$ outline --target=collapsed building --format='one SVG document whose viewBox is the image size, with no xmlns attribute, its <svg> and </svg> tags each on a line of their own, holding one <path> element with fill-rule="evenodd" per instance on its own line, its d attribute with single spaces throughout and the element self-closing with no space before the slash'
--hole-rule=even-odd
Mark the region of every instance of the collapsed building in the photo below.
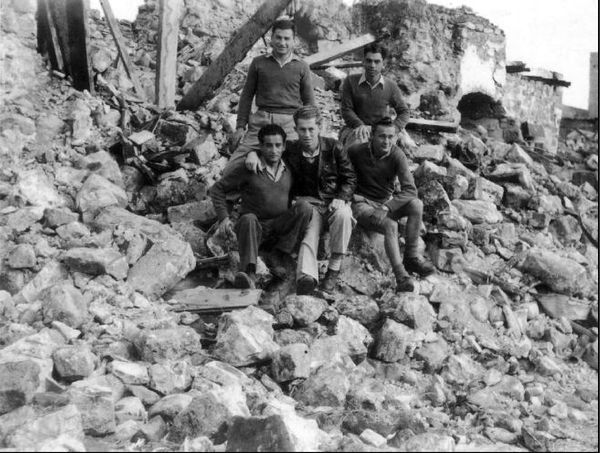
<svg viewBox="0 0 600 453">
<path fill-rule="evenodd" d="M 336 3 L 302 2 L 290 11 L 300 26 L 299 52 L 307 58 L 329 51 L 368 32 L 393 50 L 388 67 L 413 110 L 406 149 L 425 210 L 426 235 L 421 243 L 438 268 L 436 275 L 419 281 L 415 293 L 395 295 L 381 238 L 356 229 L 336 293 L 295 297 L 293 279 L 275 280 L 264 266 L 259 270 L 265 289 L 245 292 L 229 289 L 236 266 L 235 240 L 215 233 L 215 214 L 206 192 L 227 163 L 228 141 L 248 63 L 269 47 L 260 38 L 204 104 L 188 112 L 156 107 L 160 2 L 147 0 L 134 23 L 109 21 L 93 10 L 83 16 L 89 40 L 84 60 L 64 57 L 61 70 L 53 66 L 53 56 L 85 40 L 77 31 L 83 24 L 53 13 L 57 2 L 12 0 L 1 3 L 0 170 L 0 447 L 41 450 L 130 449 L 337 451 L 490 450 L 597 450 L 598 390 L 598 137 L 571 131 L 559 137 L 561 94 L 567 83 L 557 74 L 506 61 L 503 31 L 466 8 L 448 9 L 418 1 L 360 1 L 352 9 Z M 182 99 L 228 46 L 229 35 L 249 20 L 261 3 L 248 0 L 186 1 L 178 29 L 175 101 Z M 341 126 L 337 88 L 342 77 L 356 68 L 359 49 L 314 67 L 315 95 L 326 120 L 322 132 L 335 135 Z M 71 28 L 53 35 L 43 24 L 62 18 Z M 79 5 L 85 12 L 85 2 L 67 0 L 62 5 Z M 113 39 L 115 22 L 120 30 L 120 44 Z"/>
</svg>

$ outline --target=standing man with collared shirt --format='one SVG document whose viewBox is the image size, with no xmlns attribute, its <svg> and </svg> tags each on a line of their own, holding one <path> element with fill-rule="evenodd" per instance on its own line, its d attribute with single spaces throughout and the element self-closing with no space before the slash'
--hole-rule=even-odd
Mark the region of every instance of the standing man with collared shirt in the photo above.
<svg viewBox="0 0 600 453">
<path fill-rule="evenodd" d="M 409 109 L 403 99 L 397 84 L 389 78 L 383 76 L 384 61 L 387 57 L 388 51 L 384 46 L 378 43 L 371 43 L 364 48 L 364 73 L 351 75 L 344 80 L 341 91 L 341 113 L 346 125 L 340 133 L 340 140 L 346 148 L 355 143 L 364 143 L 369 140 L 372 126 L 385 117 L 391 117 L 392 113 L 390 109 L 394 110 L 396 115 L 395 124 L 399 132 L 403 130 L 409 119 Z"/>
<path fill-rule="evenodd" d="M 423 277 L 434 272 L 433 264 L 419 253 L 418 248 L 419 231 L 422 221 L 423 203 L 417 198 L 417 190 L 405 155 L 401 149 L 396 146 L 397 134 L 396 124 L 389 118 L 384 118 L 374 124 L 370 142 L 351 147 L 348 152 L 356 172 L 357 182 L 352 210 L 359 225 L 366 229 L 384 234 L 384 243 L 387 256 L 391 263 L 396 280 L 396 292 L 413 292 L 414 286 L 408 272 L 414 272 Z M 398 240 L 398 220 L 402 217 L 407 217 L 404 260 L 402 259 Z M 402 187 L 399 193 L 394 194 L 396 178 Z"/>
<path fill-rule="evenodd" d="M 232 138 L 232 144 L 235 149 L 230 161 L 232 164 L 235 160 L 245 158 L 250 151 L 255 151 L 248 160 L 250 167 L 254 169 L 258 163 L 256 152 L 259 148 L 257 134 L 260 128 L 268 124 L 278 124 L 283 128 L 289 139 L 297 139 L 294 128 L 293 113 L 301 106 L 315 103 L 310 67 L 294 54 L 295 26 L 292 20 L 280 19 L 275 22 L 272 28 L 271 46 L 273 51 L 269 54 L 257 57 L 251 62 L 245 84 L 239 100 L 236 130 Z M 259 110 L 251 114 L 253 98 Z"/>
<path fill-rule="evenodd" d="M 346 152 L 336 139 L 319 136 L 321 118 L 318 108 L 314 106 L 307 106 L 299 109 L 294 115 L 295 126 L 299 137 L 297 141 L 288 142 L 283 158 L 291 171 L 293 178 L 291 194 L 298 201 L 307 201 L 314 207 L 312 219 L 302 241 L 298 255 L 297 276 L 297 294 L 311 294 L 317 285 L 319 277 L 317 255 L 320 236 L 326 225 L 330 233 L 330 257 L 327 272 L 321 288 L 329 292 L 335 289 L 343 258 L 346 254 L 352 231 L 354 221 L 350 205 L 356 182 L 356 175 Z"/>
<path fill-rule="evenodd" d="M 290 207 L 290 190 L 292 186 L 292 175 L 281 158 L 285 146 L 286 134 L 279 125 L 269 124 L 260 129 L 257 136 L 260 144 L 259 164 L 256 173 L 247 169 L 244 160 L 239 159 L 231 164 L 230 171 L 211 187 L 210 194 L 220 223 L 219 228 L 225 231 L 234 231 L 234 226 L 229 216 L 225 194 L 232 191 L 239 191 L 241 195 L 240 217 L 235 226 L 240 256 L 240 266 L 235 278 L 235 286 L 239 288 L 253 288 L 255 284 L 255 274 L 259 248 L 261 244 L 266 243 L 277 252 L 289 255 L 297 246 L 299 241 L 303 236 L 311 219 L 313 210 L 309 203 L 300 201 Z"/>
</svg>

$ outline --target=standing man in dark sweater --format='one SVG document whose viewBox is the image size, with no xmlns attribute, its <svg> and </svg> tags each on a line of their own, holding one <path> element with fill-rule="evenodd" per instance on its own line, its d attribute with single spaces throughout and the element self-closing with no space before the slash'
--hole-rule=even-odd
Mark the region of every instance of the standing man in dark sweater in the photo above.
<svg viewBox="0 0 600 453">
<path fill-rule="evenodd" d="M 292 184 L 292 175 L 281 158 L 285 145 L 286 135 L 283 129 L 274 123 L 261 128 L 258 133 L 260 148 L 259 164 L 256 173 L 247 169 L 244 160 L 238 160 L 231 166 L 230 171 L 211 187 L 210 194 L 220 223 L 219 228 L 231 231 L 234 227 L 228 213 L 226 198 L 226 193 L 236 190 L 241 193 L 240 217 L 235 226 L 235 232 L 237 236 L 240 256 L 240 270 L 235 277 L 235 286 L 241 288 L 251 288 L 255 286 L 255 275 L 259 246 L 263 243 L 268 243 L 281 253 L 290 254 L 296 247 L 300 239 L 304 234 L 312 216 L 312 206 L 306 202 L 297 202 L 291 209 L 289 194 Z"/>
<path fill-rule="evenodd" d="M 290 20 L 282 19 L 276 21 L 272 28 L 271 46 L 272 50 L 271 54 L 257 57 L 251 62 L 245 84 L 239 100 L 236 130 L 232 138 L 232 144 L 235 149 L 230 161 L 232 163 L 239 159 L 243 160 L 250 151 L 255 151 L 248 160 L 250 168 L 255 169 L 259 160 L 256 152 L 259 148 L 257 134 L 260 128 L 268 124 L 279 124 L 290 139 L 297 139 L 292 115 L 301 106 L 315 103 L 310 70 L 308 65 L 293 54 L 295 34 L 295 24 Z M 253 98 L 259 110 L 251 114 Z"/>
<path fill-rule="evenodd" d="M 417 190 L 404 153 L 396 146 L 397 132 L 396 126 L 391 118 L 383 118 L 374 125 L 370 142 L 351 147 L 349 154 L 357 175 L 357 184 L 352 209 L 358 224 L 368 230 L 373 230 L 383 234 L 386 253 L 391 263 L 395 275 L 397 292 L 413 292 L 414 285 L 407 271 L 425 276 L 434 272 L 433 264 L 418 253 L 419 230 L 422 220 L 423 203 L 417 198 Z M 407 217 L 404 260 L 402 260 L 398 241 L 398 220 L 402 217 Z M 402 187 L 400 193 L 393 195 L 396 177 Z"/>
<path fill-rule="evenodd" d="M 409 119 L 409 110 L 401 95 L 400 91 L 396 83 L 382 74 L 384 63 L 388 53 L 387 49 L 379 43 L 371 43 L 364 48 L 364 73 L 349 76 L 343 81 L 341 92 L 341 112 L 346 126 L 340 131 L 340 140 L 346 148 L 355 143 L 364 143 L 369 140 L 372 126 L 384 117 L 391 117 L 394 112 L 396 116 L 395 124 L 399 132 L 403 130 Z"/>
<path fill-rule="evenodd" d="M 319 136 L 321 118 L 318 108 L 314 106 L 307 106 L 299 109 L 294 115 L 295 126 L 299 137 L 297 141 L 288 142 L 283 157 L 293 176 L 291 195 L 298 201 L 307 201 L 314 207 L 313 216 L 299 249 L 297 272 L 297 294 L 311 294 L 315 288 L 319 277 L 317 255 L 320 236 L 326 225 L 330 232 L 330 256 L 328 268 L 322 287 L 326 291 L 332 291 L 336 284 L 344 255 L 346 254 L 354 222 L 350 205 L 356 182 L 356 175 L 346 152 L 335 139 Z"/>
</svg>

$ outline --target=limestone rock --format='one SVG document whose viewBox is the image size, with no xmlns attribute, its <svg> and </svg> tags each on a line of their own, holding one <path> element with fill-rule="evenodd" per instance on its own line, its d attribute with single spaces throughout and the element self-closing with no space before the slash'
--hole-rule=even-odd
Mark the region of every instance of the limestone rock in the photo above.
<svg viewBox="0 0 600 453">
<path fill-rule="evenodd" d="M 27 283 L 15 297 L 15 301 L 20 300 L 31 303 L 38 299 L 42 291 L 57 282 L 64 280 L 67 276 L 67 270 L 63 265 L 56 261 L 50 261 L 38 272 L 34 278 Z"/>
<path fill-rule="evenodd" d="M 216 344 L 213 352 L 216 357 L 235 366 L 243 366 L 262 361 L 270 357 L 279 347 L 273 340 L 273 327 L 274 319 L 271 315 L 256 307 L 251 306 L 243 310 L 225 314 L 221 316 L 217 333 Z"/>
<path fill-rule="evenodd" d="M 61 378 L 67 381 L 75 381 L 89 376 L 94 370 L 98 363 L 98 359 L 87 346 L 67 346 L 57 349 L 53 354 L 54 366 L 56 371 Z"/>
<path fill-rule="evenodd" d="M 115 405 L 115 416 L 118 425 L 129 420 L 144 422 L 147 420 L 147 413 L 141 400 L 134 396 L 122 398 Z"/>
<path fill-rule="evenodd" d="M 431 161 L 436 164 L 441 163 L 444 158 L 445 154 L 445 148 L 441 145 L 433 145 L 425 144 L 417 147 L 412 153 L 413 158 L 418 162 L 423 161 Z"/>
<path fill-rule="evenodd" d="M 42 308 L 44 320 L 47 324 L 53 321 L 60 321 L 73 328 L 77 329 L 85 322 L 88 317 L 88 310 L 86 301 L 80 291 L 68 282 L 63 282 L 47 288 L 39 296 L 43 306 Z"/>
<path fill-rule="evenodd" d="M 115 206 L 126 207 L 128 200 L 126 192 L 121 188 L 100 175 L 92 173 L 85 181 L 83 185 L 77 194 L 76 199 L 77 210 L 82 213 L 89 211 L 96 211 L 109 206 Z"/>
<path fill-rule="evenodd" d="M 362 356 L 366 355 L 368 348 L 373 342 L 373 338 L 367 329 L 358 322 L 345 316 L 340 316 L 335 327 L 335 335 L 340 338 L 345 345 L 344 352 L 351 356 Z"/>
<path fill-rule="evenodd" d="M 151 407 L 148 413 L 149 417 L 161 416 L 168 420 L 172 420 L 190 404 L 194 397 L 198 395 L 197 391 L 195 390 L 185 393 L 169 395 L 162 398 Z"/>
<path fill-rule="evenodd" d="M 452 205 L 452 203 L 440 182 L 435 180 L 427 180 L 418 187 L 419 197 L 423 203 L 423 216 L 424 220 L 430 222 L 434 220 L 439 212 L 449 210 Z"/>
<path fill-rule="evenodd" d="M 436 340 L 436 341 L 424 343 L 420 347 L 415 350 L 415 357 L 419 360 L 425 361 L 426 369 L 431 372 L 435 372 L 442 368 L 446 360 L 451 354 L 451 349 L 445 340 L 440 335 Z"/>
<path fill-rule="evenodd" d="M 94 275 L 100 275 L 106 273 L 118 279 L 123 279 L 127 276 L 127 272 L 129 268 L 125 257 L 115 250 L 108 248 L 103 248 L 99 249 L 83 247 L 76 247 L 67 251 L 63 257 L 65 264 L 73 270 Z"/>
<path fill-rule="evenodd" d="M 195 268 L 195 259 L 189 244 L 173 236 L 168 236 L 165 241 L 155 242 L 148 252 L 130 268 L 128 276 L 128 283 L 137 291 L 147 296 L 157 297 L 162 295 Z"/>
<path fill-rule="evenodd" d="M 361 295 L 356 295 L 354 296 L 344 296 L 335 302 L 334 308 L 342 315 L 359 322 L 363 325 L 368 328 L 374 327 L 379 319 L 380 315 L 379 305 L 373 299 L 367 296 Z"/>
<path fill-rule="evenodd" d="M 75 382 L 69 387 L 68 392 L 71 401 L 77 408 L 81 414 L 83 428 L 86 433 L 91 435 L 102 436 L 114 432 L 116 427 L 115 421 L 114 406 L 111 389 L 93 384 L 85 380 Z"/>
<path fill-rule="evenodd" d="M 176 360 L 186 356 L 200 352 L 202 349 L 200 341 L 200 336 L 192 327 L 183 326 L 166 329 L 146 330 L 141 333 L 136 345 L 142 359 L 150 363 L 160 362 L 166 360 Z"/>
<path fill-rule="evenodd" d="M 115 360 L 110 363 L 110 371 L 125 384 L 131 384 L 136 385 L 140 384 L 145 385 L 149 383 L 149 379 L 148 370 L 146 365 L 133 362 L 127 362 Z"/>
<path fill-rule="evenodd" d="M 379 359 L 386 362 L 395 362 L 404 359 L 407 355 L 407 350 L 410 344 L 415 338 L 415 331 L 409 327 L 392 320 L 387 319 L 379 332 L 377 342 L 375 356 Z"/>
<path fill-rule="evenodd" d="M 185 391 L 191 386 L 192 380 L 192 370 L 187 361 L 166 361 L 158 364 L 150 365 L 149 370 L 150 382 L 149 387 L 164 395 L 175 393 L 180 393 Z"/>
<path fill-rule="evenodd" d="M 101 176 L 121 188 L 125 188 L 122 173 L 115 159 L 106 151 L 101 150 L 97 152 L 87 155 L 80 160 L 77 164 L 81 167 Z"/>
<path fill-rule="evenodd" d="M 586 269 L 581 265 L 570 259 L 557 254 L 549 250 L 533 247 L 528 253 L 522 266 L 522 270 L 529 273 L 542 281 L 550 288 L 558 293 L 571 295 L 574 294 L 589 291 L 589 283 L 587 277 Z"/>
<path fill-rule="evenodd" d="M 0 363 L 0 415 L 4 414 L 26 404 L 31 398 L 33 394 L 38 388 L 40 384 L 40 366 L 35 362 L 30 360 L 22 359 L 23 360 Z"/>
<path fill-rule="evenodd" d="M 234 452 L 257 451 L 297 451 L 286 425 L 280 415 L 272 415 L 265 417 L 233 417 L 227 433 L 227 451 Z"/>
<path fill-rule="evenodd" d="M 327 302 L 325 300 L 310 296 L 304 295 L 300 296 L 296 295 L 288 295 L 282 304 L 282 308 L 286 309 L 291 315 L 297 325 L 303 327 L 307 326 L 318 319 L 328 306 Z"/>
<path fill-rule="evenodd" d="M 64 206 L 66 203 L 63 197 L 61 197 L 48 177 L 39 167 L 33 169 L 24 171 L 19 174 L 17 185 L 17 189 L 22 197 L 31 205 L 44 208 Z"/>
<path fill-rule="evenodd" d="M 169 221 L 171 223 L 177 223 L 184 222 L 189 223 L 196 222 L 202 225 L 210 225 L 217 219 L 216 212 L 211 200 L 209 199 L 203 201 L 187 203 L 182 205 L 172 206 L 167 209 Z"/>
<path fill-rule="evenodd" d="M 36 255 L 33 247 L 29 244 L 19 244 L 11 250 L 8 256 L 8 264 L 10 267 L 15 269 L 30 268 L 34 267 L 36 263 Z"/>
<path fill-rule="evenodd" d="M 382 310 L 386 315 L 399 322 L 405 324 L 414 329 L 424 331 L 431 331 L 436 318 L 436 314 L 426 297 L 411 293 L 401 293 L 391 298 L 382 305 Z"/>
<path fill-rule="evenodd" d="M 298 343 L 285 346 L 280 349 L 273 355 L 273 359 L 271 367 L 274 379 L 278 382 L 284 382 L 301 378 L 308 378 L 310 371 L 310 366 L 309 349 L 307 345 L 302 343 Z"/>
<path fill-rule="evenodd" d="M 474 224 L 487 223 L 497 223 L 503 221 L 503 217 L 501 213 L 496 210 L 496 205 L 491 202 L 480 200 L 453 200 L 452 203 L 458 210 L 461 215 Z"/>
<path fill-rule="evenodd" d="M 450 356 L 446 365 L 444 375 L 444 379 L 450 383 L 467 384 L 482 377 L 484 373 L 481 365 L 473 360 L 468 355 L 463 353 L 464 354 L 454 355 Z"/>
<path fill-rule="evenodd" d="M 314 406 L 329 406 L 336 407 L 345 405 L 346 396 L 350 388 L 350 384 L 347 371 L 336 365 L 326 365 L 319 368 L 305 380 L 299 388 L 295 398 L 299 401 L 307 405 Z"/>
<path fill-rule="evenodd" d="M 455 451 L 455 441 L 451 436 L 432 433 L 424 433 L 415 435 L 403 442 L 401 447 L 403 451 L 420 452 L 436 451 L 439 452 L 451 452 Z"/>
</svg>

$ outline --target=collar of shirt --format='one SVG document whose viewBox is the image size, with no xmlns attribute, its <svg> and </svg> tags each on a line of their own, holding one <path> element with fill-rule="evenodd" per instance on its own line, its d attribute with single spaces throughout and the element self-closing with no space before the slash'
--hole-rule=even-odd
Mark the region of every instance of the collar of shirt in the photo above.
<svg viewBox="0 0 600 453">
<path fill-rule="evenodd" d="M 380 77 L 377 82 L 375 82 L 372 86 L 366 79 L 366 77 L 364 73 L 360 77 L 358 85 L 365 83 L 370 87 L 371 91 L 379 85 L 383 88 L 384 88 L 384 79 L 383 75 L 380 75 Z"/>
<path fill-rule="evenodd" d="M 283 173 L 286 169 L 286 166 L 283 160 L 280 160 L 277 168 L 274 173 L 270 169 L 264 162 L 261 158 L 258 165 L 258 169 L 261 173 L 265 173 L 269 178 L 276 182 L 280 180 Z"/>
<path fill-rule="evenodd" d="M 280 67 L 282 67 L 294 60 L 300 60 L 298 56 L 297 56 L 292 52 L 288 58 L 282 62 L 279 60 L 271 53 L 268 54 L 268 57 L 273 59 L 274 60 L 278 63 Z"/>
<path fill-rule="evenodd" d="M 387 157 L 391 154 L 392 148 L 385 154 L 379 157 L 376 157 L 373 152 L 372 142 L 369 146 L 369 150 L 371 158 L 375 160 L 381 160 Z"/>
<path fill-rule="evenodd" d="M 319 142 L 317 147 L 315 151 L 311 153 L 308 152 L 304 150 L 302 152 L 303 157 L 304 157 L 311 160 L 319 156 L 321 148 L 321 141 L 319 137 Z"/>
</svg>

